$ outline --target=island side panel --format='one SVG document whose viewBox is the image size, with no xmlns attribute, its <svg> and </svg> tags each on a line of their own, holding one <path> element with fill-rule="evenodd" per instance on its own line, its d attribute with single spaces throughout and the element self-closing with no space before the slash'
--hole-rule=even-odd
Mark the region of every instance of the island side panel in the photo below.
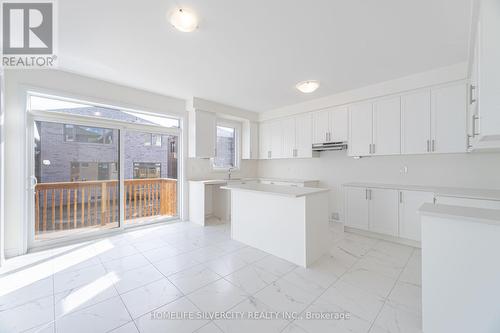
<svg viewBox="0 0 500 333">
<path fill-rule="evenodd" d="M 205 224 L 205 185 L 201 182 L 189 182 L 189 220 L 194 223 L 204 226 Z"/>
<path fill-rule="evenodd" d="M 304 267 L 306 266 L 305 236 L 305 197 L 292 197 L 247 191 L 231 190 L 231 231 L 233 239 Z"/>
<path fill-rule="evenodd" d="M 328 251 L 329 220 L 328 216 L 329 212 L 329 207 L 328 192 L 327 192 L 310 195 L 306 197 L 306 213 L 305 220 L 306 242 L 305 244 L 306 248 L 306 263 L 308 267 Z"/>
</svg>

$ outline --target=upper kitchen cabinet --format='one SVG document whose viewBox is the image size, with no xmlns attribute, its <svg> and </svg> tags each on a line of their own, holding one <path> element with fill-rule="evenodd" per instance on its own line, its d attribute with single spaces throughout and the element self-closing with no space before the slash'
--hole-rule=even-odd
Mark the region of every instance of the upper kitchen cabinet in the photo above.
<svg viewBox="0 0 500 333">
<path fill-rule="evenodd" d="M 270 122 L 269 132 L 270 140 L 270 158 L 281 158 L 283 153 L 283 125 L 281 120 L 275 120 Z"/>
<path fill-rule="evenodd" d="M 312 128 L 311 113 L 305 113 L 299 115 L 286 118 L 272 122 L 270 126 L 274 126 L 272 130 L 276 133 L 281 133 L 281 141 L 278 135 L 275 135 L 271 132 L 270 136 L 274 136 L 274 144 L 272 139 L 270 140 L 271 150 L 270 158 L 305 158 L 313 156 L 312 147 Z M 281 152 L 279 145 L 281 143 Z"/>
<path fill-rule="evenodd" d="M 360 156 L 383 155 L 400 154 L 400 96 L 377 100 L 373 102 L 367 102 L 351 105 L 349 109 L 349 122 L 350 126 L 349 133 L 349 142 L 348 146 L 349 152 L 349 156 Z"/>
<path fill-rule="evenodd" d="M 245 121 L 242 127 L 242 159 L 259 159 L 259 126 L 257 122 Z"/>
<path fill-rule="evenodd" d="M 189 124 L 188 128 L 189 138 L 189 158 L 210 158 L 215 157 L 216 141 L 216 113 L 199 110 L 191 110 L 188 114 Z"/>
<path fill-rule="evenodd" d="M 313 154 L 312 147 L 312 116 L 310 113 L 306 113 L 294 117 L 295 119 L 295 158 L 305 158 L 312 157 L 317 155 Z"/>
<path fill-rule="evenodd" d="M 334 107 L 312 113 L 312 143 L 317 144 L 321 143 L 340 142 L 344 142 L 348 140 L 348 107 Z"/>
<path fill-rule="evenodd" d="M 373 103 L 373 134 L 372 155 L 386 155 L 401 154 L 401 100 L 399 96 L 380 100 Z"/>
<path fill-rule="evenodd" d="M 475 36 L 473 64 L 471 64 L 472 72 L 469 102 L 471 111 L 469 114 L 469 135 L 471 135 L 471 145 L 472 150 L 491 149 L 496 150 L 500 149 L 500 64 L 498 60 L 500 57 L 500 39 L 497 34 L 500 30 L 500 2 L 496 0 L 482 0 L 480 3 L 477 30 Z"/>
<path fill-rule="evenodd" d="M 431 134 L 430 130 L 431 116 L 431 94 L 430 89 L 425 89 L 406 94 L 401 97 L 401 119 L 402 129 L 401 146 L 403 154 L 417 154 L 430 152 L 430 140 Z"/>
<path fill-rule="evenodd" d="M 261 122 L 259 128 L 259 159 L 270 159 L 271 157 L 271 142 L 270 127 L 270 123 L 268 122 Z"/>
<path fill-rule="evenodd" d="M 350 106 L 349 113 L 349 139 L 348 150 L 349 156 L 364 156 L 372 154 L 373 124 L 373 103 L 369 102 L 364 103 L 354 104 Z"/>
<path fill-rule="evenodd" d="M 402 154 L 437 153 L 453 153 L 466 152 L 466 135 L 467 131 L 466 116 L 467 108 L 466 91 L 466 86 L 464 82 L 459 82 L 418 91 L 403 95 L 401 99 L 402 111 L 401 115 L 402 133 Z"/>
<path fill-rule="evenodd" d="M 467 116 L 466 83 L 450 84 L 451 85 L 442 86 L 431 89 L 431 144 L 430 151 L 436 153 L 453 153 L 466 152 L 467 148 Z"/>
</svg>

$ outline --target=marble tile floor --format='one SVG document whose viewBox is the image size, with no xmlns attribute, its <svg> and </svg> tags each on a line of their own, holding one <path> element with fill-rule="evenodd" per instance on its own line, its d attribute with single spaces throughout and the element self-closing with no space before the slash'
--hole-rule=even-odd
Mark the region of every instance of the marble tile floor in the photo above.
<svg viewBox="0 0 500 333">
<path fill-rule="evenodd" d="M 227 225 L 216 225 L 203 228 L 188 222 L 180 222 L 130 231 L 120 235 L 17 257 L 6 261 L 0 272 L 0 332 L 60 333 L 97 332 L 145 333 L 154 332 L 300 332 L 304 333 L 329 332 L 421 332 L 421 253 L 418 249 L 344 232 L 338 227 L 332 228 L 330 251 L 311 267 L 306 269 L 230 239 L 230 231 Z M 222 314 L 232 314 L 234 318 L 224 318 Z"/>
</svg>

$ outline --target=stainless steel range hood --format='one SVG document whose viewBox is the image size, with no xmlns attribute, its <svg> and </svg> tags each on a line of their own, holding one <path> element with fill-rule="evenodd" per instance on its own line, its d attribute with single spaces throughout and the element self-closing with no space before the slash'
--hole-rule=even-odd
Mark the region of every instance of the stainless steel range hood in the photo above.
<svg viewBox="0 0 500 333">
<path fill-rule="evenodd" d="M 339 150 L 343 150 L 347 149 L 347 142 L 332 142 L 328 143 L 314 144 L 312 146 L 312 150 L 315 151 L 324 151 Z"/>
</svg>

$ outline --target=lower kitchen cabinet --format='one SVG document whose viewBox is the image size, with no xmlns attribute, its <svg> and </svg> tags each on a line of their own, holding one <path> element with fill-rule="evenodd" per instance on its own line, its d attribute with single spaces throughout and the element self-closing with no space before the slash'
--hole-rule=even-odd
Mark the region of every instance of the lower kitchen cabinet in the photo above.
<svg viewBox="0 0 500 333">
<path fill-rule="evenodd" d="M 369 215 L 368 194 L 368 190 L 364 188 L 358 187 L 345 187 L 345 207 L 346 205 L 345 214 L 345 221 L 347 226 L 360 229 L 367 230 L 369 229 Z"/>
<path fill-rule="evenodd" d="M 398 236 L 398 191 L 393 189 L 380 189 L 374 188 L 368 190 L 369 216 L 369 230 L 378 233 L 394 236 Z"/>
<path fill-rule="evenodd" d="M 429 192 L 401 190 L 399 193 L 399 237 L 417 241 L 421 241 L 421 225 L 420 216 L 418 209 L 425 203 L 432 203 L 434 199 L 434 193 Z"/>
<path fill-rule="evenodd" d="M 432 203 L 434 200 L 434 193 L 430 192 L 379 188 L 345 187 L 345 225 L 349 227 L 416 241 L 420 241 L 420 216 L 417 210 L 425 203 Z"/>
</svg>

